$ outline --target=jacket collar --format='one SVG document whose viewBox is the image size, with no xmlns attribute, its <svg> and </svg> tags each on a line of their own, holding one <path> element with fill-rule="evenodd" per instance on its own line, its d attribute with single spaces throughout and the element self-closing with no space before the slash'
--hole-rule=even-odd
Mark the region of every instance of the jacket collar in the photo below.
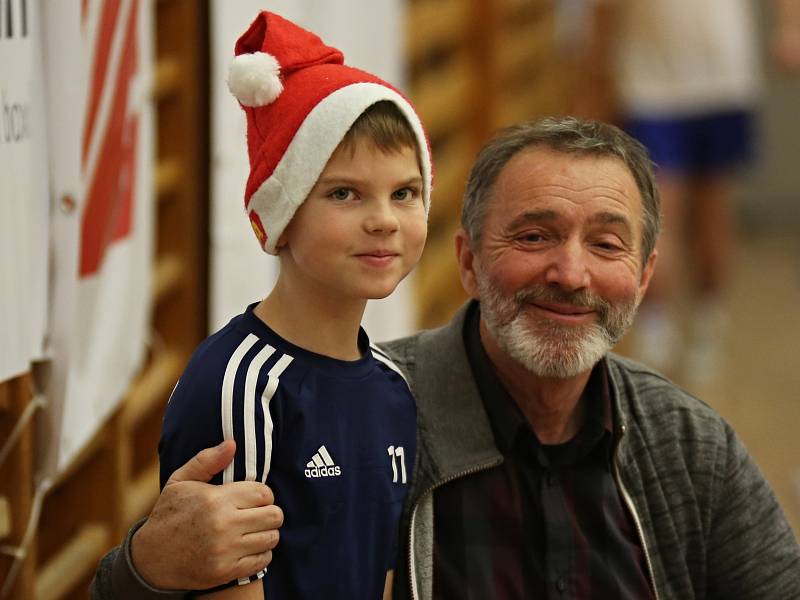
<svg viewBox="0 0 800 600">
<path fill-rule="evenodd" d="M 418 336 L 412 379 L 418 406 L 420 450 L 428 454 L 431 473 L 419 473 L 420 478 L 431 478 L 422 485 L 429 487 L 457 477 L 482 465 L 494 465 L 502 462 L 502 457 L 495 445 L 494 436 L 467 357 L 462 335 L 465 317 L 469 303 L 459 309 L 450 323 L 438 329 L 424 332 Z"/>
</svg>

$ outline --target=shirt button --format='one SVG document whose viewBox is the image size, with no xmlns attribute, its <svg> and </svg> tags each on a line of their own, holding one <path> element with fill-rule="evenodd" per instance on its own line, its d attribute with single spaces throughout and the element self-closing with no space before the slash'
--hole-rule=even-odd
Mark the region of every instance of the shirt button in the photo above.
<svg viewBox="0 0 800 600">
<path fill-rule="evenodd" d="M 555 584 L 558 591 L 562 593 L 565 592 L 567 587 L 566 582 L 563 578 L 558 578 Z"/>
</svg>

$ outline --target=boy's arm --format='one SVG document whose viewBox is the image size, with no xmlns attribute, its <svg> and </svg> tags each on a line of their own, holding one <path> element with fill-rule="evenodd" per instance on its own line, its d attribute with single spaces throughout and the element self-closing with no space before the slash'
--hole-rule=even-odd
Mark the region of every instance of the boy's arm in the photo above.
<svg viewBox="0 0 800 600">
<path fill-rule="evenodd" d="M 394 572 L 393 570 L 389 570 L 386 575 L 385 585 L 383 593 L 383 600 L 392 600 L 392 589 Z"/>
</svg>

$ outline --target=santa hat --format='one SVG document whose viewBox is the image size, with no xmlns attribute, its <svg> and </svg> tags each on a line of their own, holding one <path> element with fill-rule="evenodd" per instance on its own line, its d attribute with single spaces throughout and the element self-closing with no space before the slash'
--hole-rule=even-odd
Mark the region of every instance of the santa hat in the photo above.
<svg viewBox="0 0 800 600">
<path fill-rule="evenodd" d="M 245 190 L 245 208 L 262 248 L 272 254 L 276 253 L 276 243 L 297 209 L 309 194 L 334 151 L 357 118 L 369 107 L 379 101 L 389 101 L 395 104 L 407 120 L 416 137 L 423 184 L 422 194 L 426 211 L 429 207 L 432 179 L 431 153 L 420 119 L 407 99 L 389 84 L 366 72 L 344 65 L 342 52 L 324 44 L 318 36 L 273 13 L 262 11 L 236 44 L 234 60 L 230 68 L 228 86 L 246 113 L 250 173 Z"/>
</svg>

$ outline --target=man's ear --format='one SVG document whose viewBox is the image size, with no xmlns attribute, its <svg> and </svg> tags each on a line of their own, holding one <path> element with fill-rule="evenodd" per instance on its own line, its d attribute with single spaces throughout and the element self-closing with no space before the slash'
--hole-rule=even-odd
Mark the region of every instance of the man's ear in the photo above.
<svg viewBox="0 0 800 600">
<path fill-rule="evenodd" d="M 478 259 L 472 250 L 470 238 L 464 229 L 460 227 L 455 236 L 455 244 L 456 256 L 462 285 L 467 294 L 474 299 L 479 299 L 479 292 L 475 270 Z"/>
<path fill-rule="evenodd" d="M 643 298 L 647 290 L 655 269 L 658 254 L 657 250 L 653 250 L 653 251 L 646 261 L 643 267 L 639 287 L 639 298 Z"/>
</svg>

